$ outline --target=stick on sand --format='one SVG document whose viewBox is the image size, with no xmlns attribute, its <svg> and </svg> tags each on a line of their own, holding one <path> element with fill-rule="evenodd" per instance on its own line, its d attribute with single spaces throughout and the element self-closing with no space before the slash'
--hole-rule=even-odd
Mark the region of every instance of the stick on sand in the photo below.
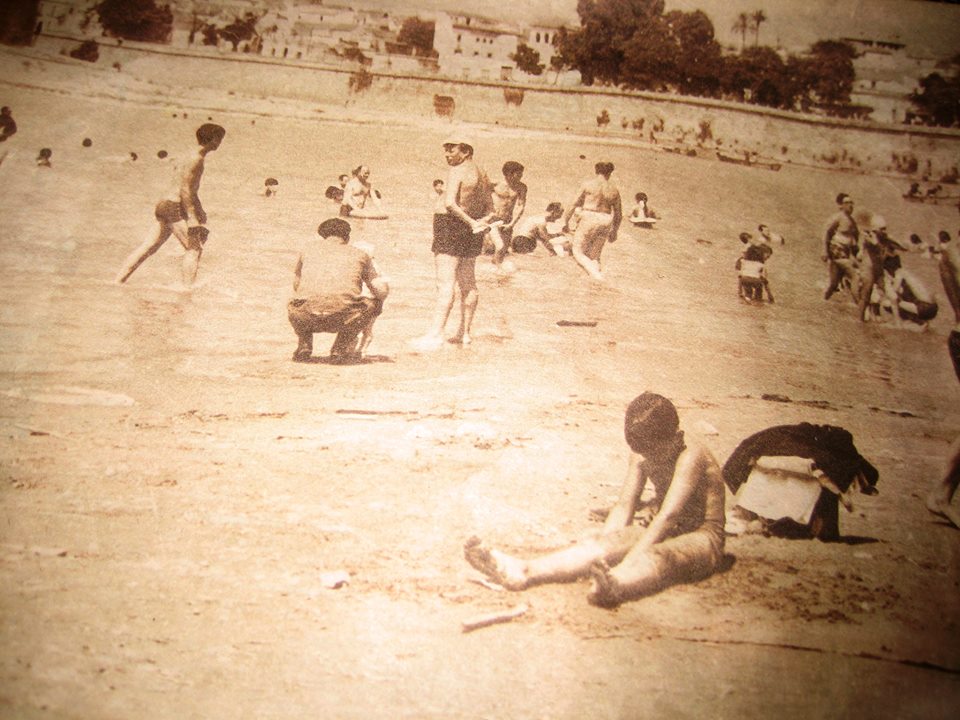
<svg viewBox="0 0 960 720">
<path fill-rule="evenodd" d="M 465 633 L 478 629 L 499 623 L 508 622 L 526 613 L 529 609 L 528 604 L 521 604 L 509 610 L 480 616 L 462 622 L 462 632 Z"/>
</svg>

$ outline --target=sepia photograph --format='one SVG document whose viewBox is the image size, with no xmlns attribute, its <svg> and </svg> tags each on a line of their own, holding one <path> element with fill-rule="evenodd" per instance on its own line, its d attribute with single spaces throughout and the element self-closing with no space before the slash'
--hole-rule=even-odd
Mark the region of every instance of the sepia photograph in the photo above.
<svg viewBox="0 0 960 720">
<path fill-rule="evenodd" d="M 0 19 L 0 718 L 555 720 L 662 718 L 958 718 L 960 710 L 960 2 L 941 0 L 4 0 Z"/>
</svg>

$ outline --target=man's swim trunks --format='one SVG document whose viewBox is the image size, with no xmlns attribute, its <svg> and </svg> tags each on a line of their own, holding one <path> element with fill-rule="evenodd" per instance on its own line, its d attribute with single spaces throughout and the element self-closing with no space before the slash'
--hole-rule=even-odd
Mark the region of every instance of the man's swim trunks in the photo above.
<svg viewBox="0 0 960 720">
<path fill-rule="evenodd" d="M 574 233 L 574 241 L 585 255 L 593 260 L 597 260 L 600 256 L 604 244 L 609 240 L 612 230 L 613 218 L 612 214 L 589 210 L 584 210 Z"/>
<path fill-rule="evenodd" d="M 483 246 L 483 234 L 475 234 L 469 225 L 460 219 L 448 214 L 435 214 L 433 227 L 434 235 L 432 250 L 433 254 L 442 254 L 464 258 L 475 258 L 481 254 Z"/>
</svg>

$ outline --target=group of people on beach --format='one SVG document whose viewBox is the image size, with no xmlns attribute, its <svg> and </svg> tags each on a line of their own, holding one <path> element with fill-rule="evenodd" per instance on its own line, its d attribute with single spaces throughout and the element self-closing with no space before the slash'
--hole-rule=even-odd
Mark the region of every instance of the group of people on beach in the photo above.
<svg viewBox="0 0 960 720">
<path fill-rule="evenodd" d="M 708 449 L 683 434 L 674 404 L 656 393 L 644 392 L 628 404 L 623 433 L 630 451 L 627 474 L 617 504 L 607 513 L 602 530 L 571 547 L 529 559 L 510 556 L 472 537 L 463 548 L 467 562 L 509 590 L 521 590 L 535 584 L 591 577 L 590 603 L 608 608 L 674 584 L 706 578 L 721 566 L 724 556 L 724 472 Z M 428 334 L 414 342 L 419 349 L 435 349 L 445 342 L 469 344 L 478 297 L 474 265 L 488 244 L 498 267 L 510 251 L 527 252 L 538 244 L 559 255 L 567 251 L 591 277 L 602 280 L 600 257 L 605 244 L 616 240 L 623 216 L 620 192 L 612 181 L 613 163 L 596 162 L 594 175 L 583 181 L 568 208 L 551 201 L 543 215 L 524 217 L 527 195 L 521 163 L 506 161 L 500 182 L 492 183 L 474 158 L 474 141 L 462 133 L 454 133 L 442 144 L 448 177 L 434 181 L 433 247 L 438 295 Z M 353 362 L 363 356 L 390 289 L 369 252 L 351 241 L 350 217 L 361 217 L 369 202 L 378 207 L 367 166 L 360 166 L 343 183 L 340 216 L 324 220 L 317 229 L 318 238 L 300 251 L 294 269 L 293 294 L 287 305 L 288 319 L 298 339 L 294 361 L 311 361 L 314 333 L 335 333 L 331 362 Z M 187 286 L 193 283 L 208 231 L 198 191 L 206 156 L 218 148 L 226 135 L 222 126 L 207 122 L 196 130 L 197 149 L 179 169 L 179 198 L 160 201 L 155 210 L 159 231 L 128 257 L 117 279 L 122 283 L 173 234 L 183 246 L 182 279 Z M 825 237 L 825 257 L 831 270 L 826 299 L 846 281 L 853 290 L 854 270 L 860 267 L 858 306 L 861 319 L 870 305 L 870 289 L 878 284 L 894 244 L 877 218 L 864 241 L 852 215 L 853 201 L 845 194 L 836 198 L 840 209 L 830 222 Z M 858 468 L 836 493 L 841 496 L 850 484 L 868 491 L 876 481 L 876 471 L 857 454 L 843 429 L 801 424 L 779 428 L 782 447 L 767 454 L 818 458 L 825 450 L 817 444 L 826 431 L 847 439 Z M 763 265 L 782 238 L 761 224 L 758 239 L 744 232 L 740 287 L 744 298 L 773 300 L 764 272 L 743 273 L 748 263 Z M 954 243 L 943 242 L 940 249 L 941 277 L 959 323 L 949 338 L 950 353 L 960 380 L 960 253 Z M 928 494 L 927 508 L 960 528 L 960 513 L 950 505 L 960 482 L 960 441 L 958 437 L 945 478 Z M 450 339 L 443 334 L 457 295 L 460 299 L 459 325 Z M 652 505 L 640 501 L 649 483 L 657 497 Z M 630 215 L 655 221 L 643 208 Z"/>
</svg>

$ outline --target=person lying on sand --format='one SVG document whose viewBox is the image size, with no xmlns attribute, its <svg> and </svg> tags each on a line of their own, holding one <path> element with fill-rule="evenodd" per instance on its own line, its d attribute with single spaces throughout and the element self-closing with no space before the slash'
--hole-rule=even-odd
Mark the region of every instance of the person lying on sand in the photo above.
<svg viewBox="0 0 960 720">
<path fill-rule="evenodd" d="M 331 360 L 338 363 L 358 361 L 372 337 L 372 329 L 389 291 L 389 285 L 379 274 L 371 256 L 363 250 L 348 244 L 351 232 L 350 224 L 341 218 L 332 218 L 321 223 L 317 230 L 319 238 L 308 242 L 300 251 L 294 271 L 293 296 L 288 303 L 288 319 L 299 340 L 293 356 L 294 362 L 308 362 L 313 354 L 313 333 L 326 332 L 337 334 L 330 353 Z M 361 295 L 364 284 L 370 290 L 372 297 Z"/>
<path fill-rule="evenodd" d="M 184 248 L 181 271 L 183 285 L 190 287 L 195 281 L 201 254 L 209 233 L 206 227 L 207 217 L 199 198 L 198 191 L 205 166 L 205 159 L 208 154 L 218 149 L 225 135 L 225 129 L 219 125 L 208 123 L 200 126 L 195 133 L 199 148 L 178 167 L 179 196 L 177 200 L 163 200 L 154 208 L 159 230 L 154 238 L 147 240 L 128 257 L 117 277 L 117 282 L 124 283 L 143 262 L 157 251 L 173 234 Z"/>
<path fill-rule="evenodd" d="M 624 432 L 630 451 L 628 472 L 617 503 L 610 512 L 599 536 L 578 541 L 573 546 L 531 559 L 522 559 L 489 547 L 478 538 L 472 536 L 463 547 L 466 559 L 472 566 L 508 590 L 519 591 L 537 584 L 572 581 L 588 575 L 593 579 L 587 601 L 600 607 L 615 607 L 621 603 L 658 592 L 674 584 L 703 580 L 718 569 L 724 554 L 724 488 L 720 468 L 711 453 L 700 443 L 685 439 L 675 407 L 667 398 L 647 391 L 633 400 L 626 410 Z M 657 508 L 647 525 L 631 525 L 645 485 L 650 480 L 657 493 Z"/>
</svg>

